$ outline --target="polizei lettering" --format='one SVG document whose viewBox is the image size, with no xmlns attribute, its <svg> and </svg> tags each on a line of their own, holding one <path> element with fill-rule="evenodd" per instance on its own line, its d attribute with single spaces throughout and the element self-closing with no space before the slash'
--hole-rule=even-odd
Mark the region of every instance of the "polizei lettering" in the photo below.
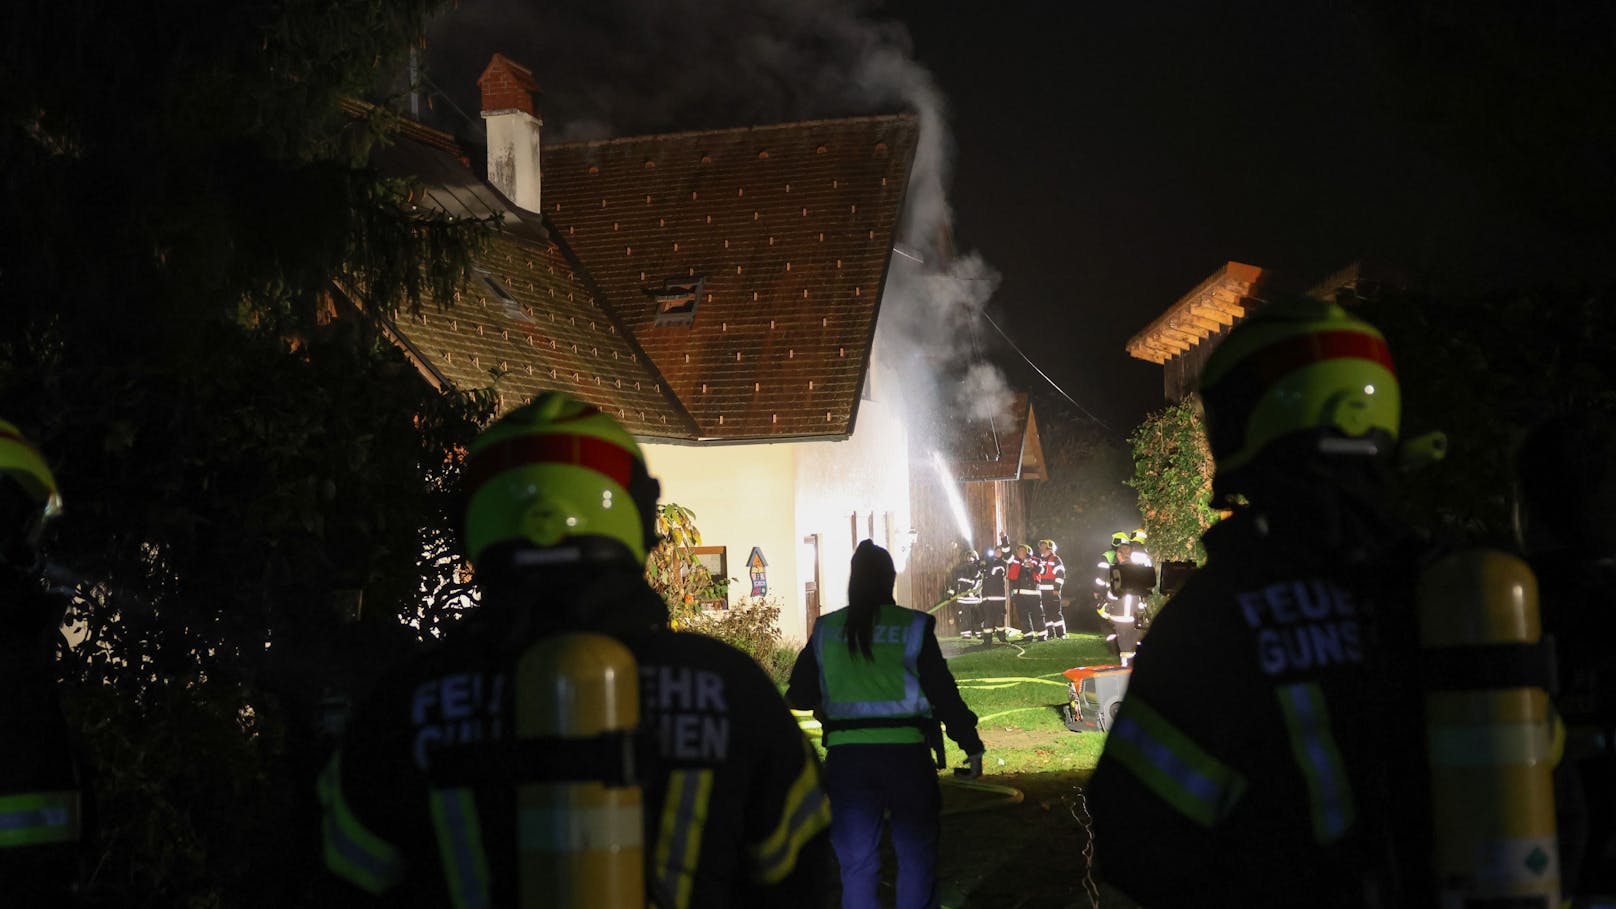
<svg viewBox="0 0 1616 909">
<path fill-rule="evenodd" d="M 689 667 L 641 665 L 641 702 L 658 736 L 660 754 L 665 759 L 708 762 L 724 760 L 727 755 L 730 727 L 724 680 L 718 673 Z"/>
<path fill-rule="evenodd" d="M 1260 590 L 1240 593 L 1236 598 L 1243 616 L 1256 635 L 1258 661 L 1264 672 L 1270 676 L 1362 661 L 1362 645 L 1356 607 L 1349 593 L 1324 580 L 1278 582 Z"/>
</svg>

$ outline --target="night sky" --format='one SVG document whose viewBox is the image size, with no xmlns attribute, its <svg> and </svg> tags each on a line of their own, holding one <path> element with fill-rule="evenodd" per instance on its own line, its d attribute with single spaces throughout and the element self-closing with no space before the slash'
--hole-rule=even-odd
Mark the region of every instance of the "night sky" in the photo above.
<svg viewBox="0 0 1616 909">
<path fill-rule="evenodd" d="M 435 84 L 475 118 L 474 78 L 493 51 L 500 50 L 535 69 L 548 136 L 595 137 L 896 110 L 941 99 L 951 134 L 949 196 L 956 249 L 980 254 L 1003 278 L 986 310 L 1030 357 L 1119 436 L 1161 401 L 1160 368 L 1126 357 L 1126 340 L 1226 260 L 1269 267 L 1305 286 L 1361 258 L 1418 286 L 1452 293 L 1610 281 L 1616 136 L 1615 15 L 1598 3 L 1466 4 L 1460 14 L 1432 4 L 1031 2 L 996 4 L 904 0 L 877 4 L 820 0 L 596 0 L 584 3 L 466 0 L 434 30 L 429 70 Z M 1002 345 L 993 357 L 1022 388 L 1041 381 Z M 447 130 L 467 120 L 440 104 L 434 114 Z"/>
</svg>

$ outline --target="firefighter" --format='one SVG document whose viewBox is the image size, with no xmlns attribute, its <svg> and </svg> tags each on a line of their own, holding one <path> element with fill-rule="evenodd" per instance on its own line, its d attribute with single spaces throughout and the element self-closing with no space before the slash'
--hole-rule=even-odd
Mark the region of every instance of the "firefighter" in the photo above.
<svg viewBox="0 0 1616 909">
<path fill-rule="evenodd" d="M 1042 599 L 1037 580 L 1041 564 L 1027 544 L 1018 544 L 1007 566 L 1007 584 L 1015 617 L 1016 626 L 1021 630 L 1023 642 L 1029 642 L 1043 639 L 1047 634 L 1042 608 Z"/>
<path fill-rule="evenodd" d="M 1057 551 L 1057 547 L 1053 540 L 1045 539 L 1038 542 L 1038 554 L 1040 566 L 1037 576 L 1043 616 L 1049 636 L 1064 638 L 1066 634 L 1066 625 L 1061 604 L 1066 576 L 1065 567 Z"/>
<path fill-rule="evenodd" d="M 0 866 L 0 881 L 6 905 L 51 906 L 71 904 L 78 880 L 85 802 L 88 793 L 60 702 L 57 685 L 56 652 L 65 602 L 47 593 L 42 576 L 41 542 L 47 527 L 60 511 L 61 501 L 53 474 L 43 457 L 12 423 L 0 421 L 0 677 L 6 694 L 0 700 Z"/>
<path fill-rule="evenodd" d="M 1211 354 L 1200 377 L 1208 436 L 1215 462 L 1214 501 L 1237 509 L 1203 536 L 1208 558 L 1156 621 L 1134 666 L 1128 690 L 1089 788 L 1100 874 L 1146 906 L 1361 906 L 1434 905 L 1412 870 L 1393 868 L 1394 856 L 1422 861 L 1430 854 L 1423 800 L 1423 736 L 1416 703 L 1412 708 L 1415 633 L 1405 618 L 1413 607 L 1414 570 L 1407 537 L 1390 517 L 1386 478 L 1399 428 L 1399 389 L 1386 344 L 1377 330 L 1333 303 L 1305 299 L 1272 303 L 1235 328 Z"/>
<path fill-rule="evenodd" d="M 941 798 L 935 770 L 943 766 L 938 720 L 967 756 L 966 777 L 981 776 L 984 747 L 976 729 L 977 720 L 961 697 L 936 640 L 934 616 L 894 604 L 893 587 L 896 574 L 889 553 L 868 539 L 858 546 L 851 563 L 848 607 L 819 618 L 791 673 L 787 701 L 798 709 L 815 709 L 822 717 L 826 749 L 826 784 L 833 810 L 831 840 L 841 869 L 844 909 L 876 909 L 882 830 L 889 824 L 898 864 L 896 902 L 899 909 L 937 909 L 936 866 Z"/>
<path fill-rule="evenodd" d="M 1107 567 L 1101 601 L 1098 611 L 1109 627 L 1107 642 L 1121 666 L 1129 666 L 1135 657 L 1142 635 L 1146 602 L 1144 598 L 1149 591 L 1150 583 L 1141 580 L 1140 564 L 1133 550 L 1133 543 L 1125 537 L 1110 554 L 1113 560 Z M 1144 565 L 1148 568 L 1148 556 Z"/>
<path fill-rule="evenodd" d="M 643 579 L 647 551 L 654 546 L 658 488 L 633 437 L 607 415 L 564 394 L 547 392 L 495 422 L 472 443 L 466 461 L 465 543 L 482 590 L 481 606 L 442 643 L 385 680 L 356 718 L 320 781 L 326 866 L 360 898 L 369 893 L 382 906 L 654 905 L 664 907 L 823 906 L 829 892 L 828 809 L 815 756 L 771 681 L 749 657 L 709 637 L 669 630 L 666 605 Z M 593 711 L 570 714 L 547 705 L 573 689 L 584 693 L 637 681 L 639 722 L 627 746 L 620 735 L 577 732 L 607 719 Z M 624 875 L 643 866 L 643 893 L 609 892 L 621 875 L 600 875 L 626 849 Z M 574 641 L 587 642 L 605 657 L 625 646 L 632 657 L 607 673 L 584 674 L 592 653 Z M 641 795 L 605 800 L 637 784 Z M 633 714 L 633 698 L 612 710 Z"/>
<path fill-rule="evenodd" d="M 991 640 L 991 630 L 984 631 L 983 600 L 982 592 L 984 583 L 983 564 L 976 550 L 967 550 L 964 560 L 955 568 L 952 593 L 957 611 L 959 632 L 961 637 Z"/>
<path fill-rule="evenodd" d="M 1616 509 L 1616 433 L 1610 412 L 1590 411 L 1550 417 L 1530 431 L 1516 452 L 1514 490 L 1516 534 L 1539 582 L 1543 632 L 1554 637 L 1558 688 L 1554 701 L 1566 727 L 1564 757 L 1554 775 L 1563 890 L 1580 905 L 1616 905 L 1616 660 L 1608 644 L 1616 634 L 1616 532 L 1609 518 Z"/>
<path fill-rule="evenodd" d="M 1002 643 L 1008 641 L 1007 598 L 1007 576 L 1008 564 L 1004 557 L 1004 548 L 995 546 L 988 548 L 983 566 L 982 611 L 984 636 L 991 637 L 995 632 Z"/>
</svg>

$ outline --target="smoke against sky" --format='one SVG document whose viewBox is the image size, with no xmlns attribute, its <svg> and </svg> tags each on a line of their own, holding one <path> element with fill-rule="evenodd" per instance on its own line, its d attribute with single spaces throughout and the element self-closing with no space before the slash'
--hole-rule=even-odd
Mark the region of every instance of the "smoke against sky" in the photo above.
<svg viewBox="0 0 1616 909">
<path fill-rule="evenodd" d="M 427 86 L 445 97 L 428 114 L 435 126 L 472 137 L 481 132 L 475 79 L 495 51 L 532 68 L 541 90 L 539 105 L 547 140 L 587 139 L 900 111 L 914 112 L 921 126 L 899 239 L 882 305 L 880 349 L 892 360 L 917 427 L 927 436 L 937 414 L 968 406 L 978 412 L 1010 400 L 1006 378 L 985 357 L 976 326 L 1000 276 L 977 255 L 953 256 L 953 214 L 947 196 L 953 148 L 945 100 L 930 72 L 916 62 L 905 26 L 878 17 L 873 4 L 856 0 L 597 0 L 540 4 L 531 0 L 467 0 L 435 22 L 428 34 Z"/>
</svg>

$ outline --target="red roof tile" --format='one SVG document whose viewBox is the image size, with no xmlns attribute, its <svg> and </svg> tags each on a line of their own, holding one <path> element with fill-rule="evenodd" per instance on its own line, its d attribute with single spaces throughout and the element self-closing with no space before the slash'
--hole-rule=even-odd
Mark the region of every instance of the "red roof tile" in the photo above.
<svg viewBox="0 0 1616 909">
<path fill-rule="evenodd" d="M 903 114 L 544 146 L 544 216 L 557 227 L 557 238 L 577 253 L 599 290 L 695 420 L 703 438 L 843 437 L 852 431 L 918 128 L 915 118 Z M 657 325 L 655 291 L 700 278 L 698 305 L 690 325 Z"/>
</svg>

